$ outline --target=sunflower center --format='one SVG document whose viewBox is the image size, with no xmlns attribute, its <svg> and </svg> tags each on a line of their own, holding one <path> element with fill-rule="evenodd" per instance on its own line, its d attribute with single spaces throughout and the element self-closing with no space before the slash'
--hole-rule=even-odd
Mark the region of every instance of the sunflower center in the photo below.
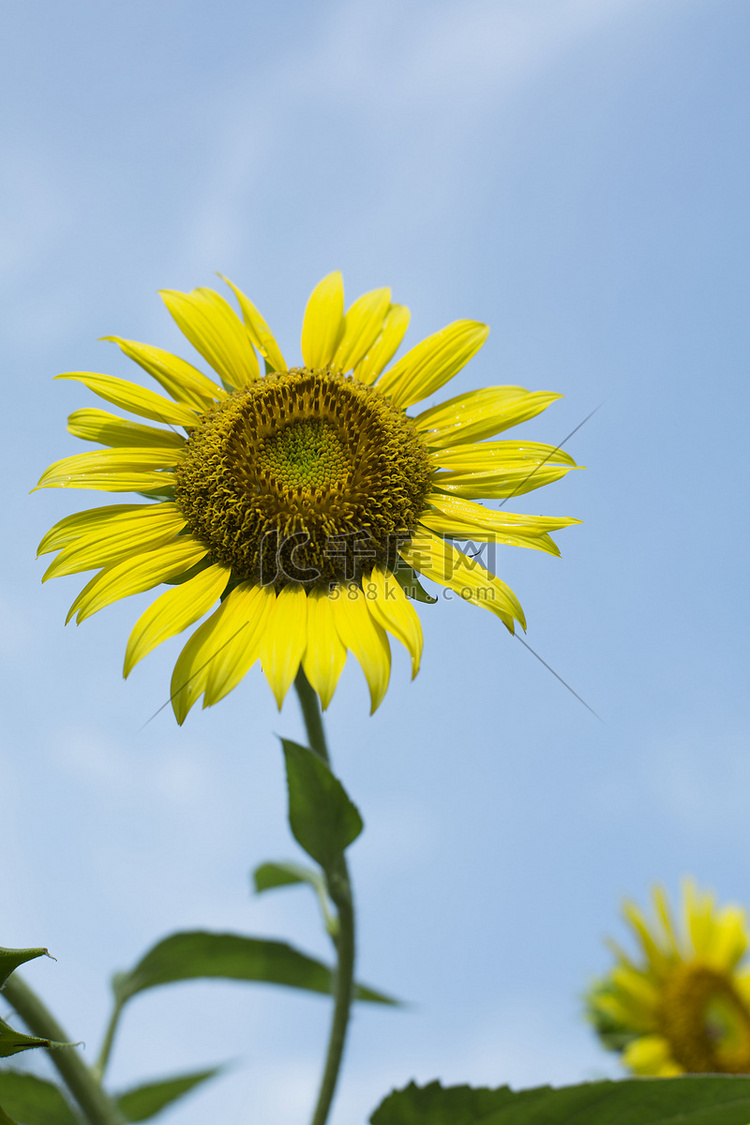
<svg viewBox="0 0 750 1125">
<path fill-rule="evenodd" d="M 309 585 L 336 580 L 357 580 L 376 563 L 393 565 L 398 546 L 411 536 L 424 509 L 432 478 L 427 450 L 411 420 L 375 389 L 326 370 L 294 369 L 265 377 L 233 393 L 205 414 L 192 432 L 178 474 L 175 499 L 187 521 L 189 531 L 209 547 L 212 560 L 231 568 L 234 578 L 282 585 L 291 582 Z"/>
<path fill-rule="evenodd" d="M 750 1073 L 750 1012 L 728 975 L 698 963 L 680 965 L 665 987 L 661 1013 L 661 1025 L 663 1033 L 670 1043 L 675 1061 L 689 1073 Z"/>
<path fill-rule="evenodd" d="M 329 488 L 345 476 L 348 466 L 347 456 L 334 425 L 324 419 L 316 418 L 293 422 L 267 437 L 260 443 L 257 453 L 257 462 L 260 470 L 287 488 Z"/>
</svg>

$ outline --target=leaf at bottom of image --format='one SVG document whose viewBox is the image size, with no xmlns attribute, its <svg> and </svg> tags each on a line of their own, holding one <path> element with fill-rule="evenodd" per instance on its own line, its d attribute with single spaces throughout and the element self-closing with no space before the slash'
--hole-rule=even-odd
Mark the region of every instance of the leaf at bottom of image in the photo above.
<svg viewBox="0 0 750 1125">
<path fill-rule="evenodd" d="M 621 1081 L 602 1081 L 558 1088 L 544 1087 L 515 1091 L 506 1086 L 494 1089 L 465 1086 L 443 1087 L 438 1081 L 422 1087 L 414 1084 L 388 1095 L 370 1118 L 370 1125 L 563 1125 L 672 1125 L 747 1125 L 750 1120 L 750 1076 L 716 1076 L 694 1075 L 672 1078 L 640 1078 Z"/>
</svg>

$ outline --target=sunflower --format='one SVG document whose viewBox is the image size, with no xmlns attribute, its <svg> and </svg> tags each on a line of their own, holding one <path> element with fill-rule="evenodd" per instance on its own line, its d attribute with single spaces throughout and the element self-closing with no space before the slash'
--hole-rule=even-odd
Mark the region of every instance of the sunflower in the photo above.
<svg viewBox="0 0 750 1125">
<path fill-rule="evenodd" d="M 587 998 L 588 1013 L 606 1047 L 620 1052 L 624 1065 L 636 1075 L 671 1076 L 686 1073 L 750 1074 L 750 966 L 741 964 L 749 946 L 746 911 L 733 904 L 717 909 L 713 894 L 699 892 L 690 880 L 683 885 L 682 917 L 680 926 L 674 923 L 665 893 L 659 886 L 653 889 L 655 916 L 650 924 L 633 902 L 625 902 L 624 914 L 639 943 L 639 959 L 633 960 L 613 942 L 616 964 L 607 977 L 593 986 Z"/>
<path fill-rule="evenodd" d="M 227 695 L 258 659 L 280 706 L 300 666 L 327 707 L 350 650 L 363 668 L 374 711 L 386 691 L 390 672 L 389 634 L 407 647 L 415 676 L 422 652 L 422 630 L 412 600 L 433 600 L 420 588 L 418 573 L 497 615 L 510 631 L 525 618 L 514 592 L 480 562 L 459 550 L 452 540 L 511 544 L 560 554 L 549 533 L 579 521 L 490 510 L 472 501 L 511 497 L 556 480 L 576 465 L 566 452 L 542 443 L 484 440 L 538 414 L 560 395 L 501 385 L 459 395 L 412 417 L 405 412 L 446 384 L 483 345 L 489 329 L 475 321 L 459 320 L 421 342 L 386 371 L 405 334 L 410 314 L 382 288 L 362 295 L 345 313 L 342 275 L 334 271 L 316 286 L 307 304 L 302 327 L 302 366 L 288 366 L 267 324 L 251 301 L 230 282 L 242 319 L 215 290 L 162 291 L 162 298 L 180 330 L 212 370 L 210 375 L 165 350 L 118 337 L 106 337 L 159 383 L 169 397 L 126 380 L 98 373 L 70 372 L 56 377 L 77 381 L 114 406 L 161 426 L 132 421 L 99 409 L 77 409 L 68 420 L 71 434 L 107 448 L 64 458 L 48 467 L 37 485 L 141 494 L 142 502 L 99 507 L 62 518 L 43 538 L 38 553 L 58 552 L 43 578 L 96 570 L 68 613 L 79 622 L 120 598 L 169 584 L 137 621 L 127 644 L 124 675 L 157 645 L 211 614 L 191 635 L 176 662 L 170 698 L 179 723 L 202 694 L 205 707 Z"/>
</svg>

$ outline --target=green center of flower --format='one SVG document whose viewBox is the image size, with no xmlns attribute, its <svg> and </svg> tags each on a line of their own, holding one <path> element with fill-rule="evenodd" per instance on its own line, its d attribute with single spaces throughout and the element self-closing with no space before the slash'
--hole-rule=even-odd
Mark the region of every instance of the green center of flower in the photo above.
<svg viewBox="0 0 750 1125">
<path fill-rule="evenodd" d="M 309 586 L 335 580 L 357 580 L 376 563 L 393 565 L 398 547 L 414 532 L 433 479 L 427 450 L 412 422 L 376 389 L 329 371 L 295 369 L 265 377 L 233 393 L 204 415 L 191 434 L 178 475 L 175 499 L 187 521 L 189 531 L 209 547 L 212 560 L 231 568 L 235 579 L 280 585 L 291 582 Z"/>
<path fill-rule="evenodd" d="M 325 420 L 317 418 L 295 421 L 270 435 L 261 442 L 256 455 L 259 468 L 287 488 L 295 487 L 324 489 L 331 487 L 346 474 L 348 463 L 347 456 L 334 425 Z"/>
<path fill-rule="evenodd" d="M 660 1016 L 661 1030 L 669 1041 L 675 1061 L 689 1073 L 750 1073 L 750 1012 L 729 975 L 702 964 L 692 963 L 677 968 L 665 987 Z"/>
</svg>

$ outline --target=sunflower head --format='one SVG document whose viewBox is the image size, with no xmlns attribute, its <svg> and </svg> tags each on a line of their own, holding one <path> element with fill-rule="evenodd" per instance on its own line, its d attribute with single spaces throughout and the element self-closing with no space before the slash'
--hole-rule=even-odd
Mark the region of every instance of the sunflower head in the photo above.
<svg viewBox="0 0 750 1125">
<path fill-rule="evenodd" d="M 633 903 L 625 903 L 624 913 L 640 948 L 635 959 L 612 943 L 616 963 L 608 975 L 591 988 L 586 998 L 588 1015 L 604 1046 L 619 1053 L 626 1068 L 635 1074 L 665 1076 L 686 1073 L 750 1074 L 750 974 L 743 962 L 749 944 L 746 913 L 734 904 L 718 908 L 712 895 L 700 892 L 687 880 L 683 887 L 682 918 L 675 922 L 662 888 L 653 891 L 654 917 L 649 922 Z"/>
<path fill-rule="evenodd" d="M 230 282 L 240 315 L 213 289 L 162 292 L 168 310 L 209 371 L 154 346 L 108 336 L 167 392 L 168 398 L 134 382 L 86 371 L 63 374 L 139 420 L 97 409 L 78 409 L 69 419 L 69 432 L 102 448 L 53 463 L 38 485 L 140 494 L 138 502 L 101 507 L 66 516 L 45 535 L 38 552 L 57 552 L 44 577 L 95 571 L 70 608 L 78 622 L 121 597 L 168 585 L 137 621 L 126 649 L 125 674 L 158 644 L 206 618 L 192 633 L 176 663 L 171 698 L 179 722 L 202 694 L 206 706 L 228 694 L 258 659 L 280 705 L 300 666 L 327 707 L 349 651 L 363 666 L 374 710 L 386 691 L 390 670 L 390 636 L 406 646 L 416 675 L 422 650 L 421 624 L 401 578 L 417 572 L 494 613 L 511 631 L 525 620 L 516 596 L 493 572 L 455 546 L 455 540 L 504 543 L 560 554 L 549 533 L 578 521 L 489 510 L 473 499 L 507 499 L 560 478 L 575 465 L 562 449 L 538 443 L 485 440 L 543 411 L 559 395 L 505 386 L 469 392 L 412 415 L 411 408 L 445 385 L 483 345 L 488 329 L 475 321 L 459 320 L 424 340 L 388 368 L 408 326 L 409 314 L 384 288 L 363 295 L 345 311 L 341 274 L 331 274 L 315 288 L 303 316 L 301 365 L 288 364 L 266 322 L 251 301 Z"/>
<path fill-rule="evenodd" d="M 202 418 L 191 434 L 183 460 L 176 470 L 175 500 L 192 532 L 211 546 L 211 557 L 230 568 L 235 578 L 269 584 L 299 583 L 307 588 L 346 580 L 361 582 L 366 567 L 395 565 L 395 542 L 408 543 L 424 510 L 433 479 L 428 450 L 411 420 L 374 389 L 339 373 L 303 368 L 272 374 L 233 394 Z"/>
</svg>

